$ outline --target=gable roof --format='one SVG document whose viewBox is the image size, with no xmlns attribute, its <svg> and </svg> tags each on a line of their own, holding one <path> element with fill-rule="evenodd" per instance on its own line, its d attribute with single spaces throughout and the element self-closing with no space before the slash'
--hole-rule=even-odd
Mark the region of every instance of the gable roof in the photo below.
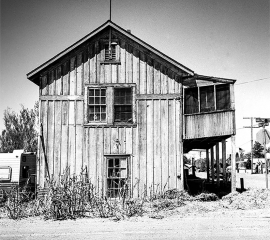
<svg viewBox="0 0 270 240">
<path fill-rule="evenodd" d="M 121 27 L 109 20 L 103 24 L 99 27 L 72 45 L 53 57 L 44 63 L 27 74 L 27 78 L 38 85 L 39 85 L 39 75 L 37 75 L 47 67 L 53 64 L 53 63 L 72 51 L 73 50 L 103 30 L 108 27 L 111 27 L 132 40 L 136 42 L 145 48 L 168 62 L 174 66 L 182 71 L 186 72 L 189 75 L 193 76 L 194 72 L 190 69 L 181 64 L 153 47 L 135 36 Z"/>
</svg>

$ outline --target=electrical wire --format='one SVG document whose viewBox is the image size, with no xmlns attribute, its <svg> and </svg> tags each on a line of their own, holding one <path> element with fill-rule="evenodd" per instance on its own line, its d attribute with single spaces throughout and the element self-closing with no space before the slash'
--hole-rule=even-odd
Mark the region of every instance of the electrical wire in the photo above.
<svg viewBox="0 0 270 240">
<path fill-rule="evenodd" d="M 246 84 L 258 81 L 267 80 L 265 79 L 270 79 L 270 77 L 265 77 L 267 78 L 263 78 L 249 81 L 235 84 L 235 85 L 239 85 Z"/>
</svg>

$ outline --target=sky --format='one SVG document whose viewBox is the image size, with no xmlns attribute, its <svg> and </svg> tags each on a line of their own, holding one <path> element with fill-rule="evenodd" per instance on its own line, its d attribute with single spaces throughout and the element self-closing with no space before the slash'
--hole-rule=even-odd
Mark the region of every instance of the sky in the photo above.
<svg viewBox="0 0 270 240">
<path fill-rule="evenodd" d="M 199 74 L 227 78 L 236 79 L 235 90 L 236 114 L 236 147 L 250 152 L 250 129 L 242 127 L 250 125 L 250 120 L 243 119 L 243 117 L 261 117 L 270 118 L 270 0 L 264 0 L 135 0 L 112 0 L 112 21 L 123 28 L 131 30 L 133 34 L 162 52 Z M 3 119 L 4 110 L 9 107 L 18 113 L 22 105 L 28 108 L 33 108 L 34 102 L 38 100 L 38 86 L 26 79 L 26 74 L 71 45 L 98 27 L 109 19 L 109 0 L 1 0 L 0 8 L 1 14 L 0 27 L 1 31 L 0 38 L 1 45 L 0 50 L 0 131 L 4 128 Z M 258 130 L 254 128 L 254 139 Z"/>
</svg>

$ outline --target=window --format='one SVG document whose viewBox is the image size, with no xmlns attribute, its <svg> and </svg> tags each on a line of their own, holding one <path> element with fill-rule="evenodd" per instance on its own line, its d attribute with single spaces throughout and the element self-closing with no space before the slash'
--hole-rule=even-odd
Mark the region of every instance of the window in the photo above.
<svg viewBox="0 0 270 240">
<path fill-rule="evenodd" d="M 104 88 L 89 88 L 88 91 L 88 121 L 91 122 L 105 122 L 106 120 L 106 89 Z"/>
<path fill-rule="evenodd" d="M 185 90 L 185 113 L 187 114 L 198 113 L 199 111 L 198 93 L 198 88 L 190 88 Z"/>
<path fill-rule="evenodd" d="M 231 85 L 227 84 L 216 85 L 216 104 L 217 110 L 230 109 L 230 86 Z"/>
<path fill-rule="evenodd" d="M 108 157 L 107 160 L 107 196 L 113 198 L 117 197 L 126 189 L 128 176 L 128 162 L 127 157 L 123 157 L 119 156 L 120 157 Z"/>
<path fill-rule="evenodd" d="M 186 88 L 185 91 L 185 97 L 184 101 L 185 114 L 201 113 L 206 112 L 216 111 L 223 110 L 227 110 L 231 108 L 230 91 L 230 84 L 218 84 L 214 85 L 191 88 Z"/>
<path fill-rule="evenodd" d="M 115 118 L 114 121 L 117 122 L 132 122 L 132 89 L 130 88 L 115 88 L 114 91 L 114 114 Z"/>
<path fill-rule="evenodd" d="M 85 123 L 91 125 L 91 124 L 98 125 L 96 124 L 126 125 L 130 125 L 136 122 L 134 112 L 136 102 L 134 97 L 135 89 L 136 84 L 131 83 L 127 84 L 99 84 L 101 85 L 94 84 L 90 84 L 87 86 L 85 91 L 87 94 L 84 101 L 88 103 L 85 106 Z"/>
<path fill-rule="evenodd" d="M 0 181 L 11 181 L 12 169 L 11 167 L 0 167 Z"/>
<path fill-rule="evenodd" d="M 200 108 L 201 112 L 206 112 L 213 111 L 215 110 L 214 93 L 214 86 L 209 86 L 205 87 L 201 87 L 200 90 Z"/>
<path fill-rule="evenodd" d="M 29 173 L 29 166 L 23 166 L 22 169 L 22 178 L 28 178 L 29 176 L 28 171 Z"/>
<path fill-rule="evenodd" d="M 105 44 L 105 61 L 115 61 L 116 59 L 116 45 L 114 44 L 110 44 L 112 45 L 107 44 L 106 46 Z"/>
</svg>

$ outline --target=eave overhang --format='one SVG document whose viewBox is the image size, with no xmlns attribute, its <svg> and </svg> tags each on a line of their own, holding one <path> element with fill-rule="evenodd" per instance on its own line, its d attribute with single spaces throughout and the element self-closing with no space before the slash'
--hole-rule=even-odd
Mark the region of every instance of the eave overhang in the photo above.
<svg viewBox="0 0 270 240">
<path fill-rule="evenodd" d="M 195 73 L 192 77 L 185 77 L 183 81 L 183 85 L 187 87 L 197 87 L 201 85 L 199 84 L 203 81 L 211 83 L 222 83 L 233 84 L 237 81 L 234 79 L 223 78 L 210 76 L 200 75 Z"/>
</svg>

